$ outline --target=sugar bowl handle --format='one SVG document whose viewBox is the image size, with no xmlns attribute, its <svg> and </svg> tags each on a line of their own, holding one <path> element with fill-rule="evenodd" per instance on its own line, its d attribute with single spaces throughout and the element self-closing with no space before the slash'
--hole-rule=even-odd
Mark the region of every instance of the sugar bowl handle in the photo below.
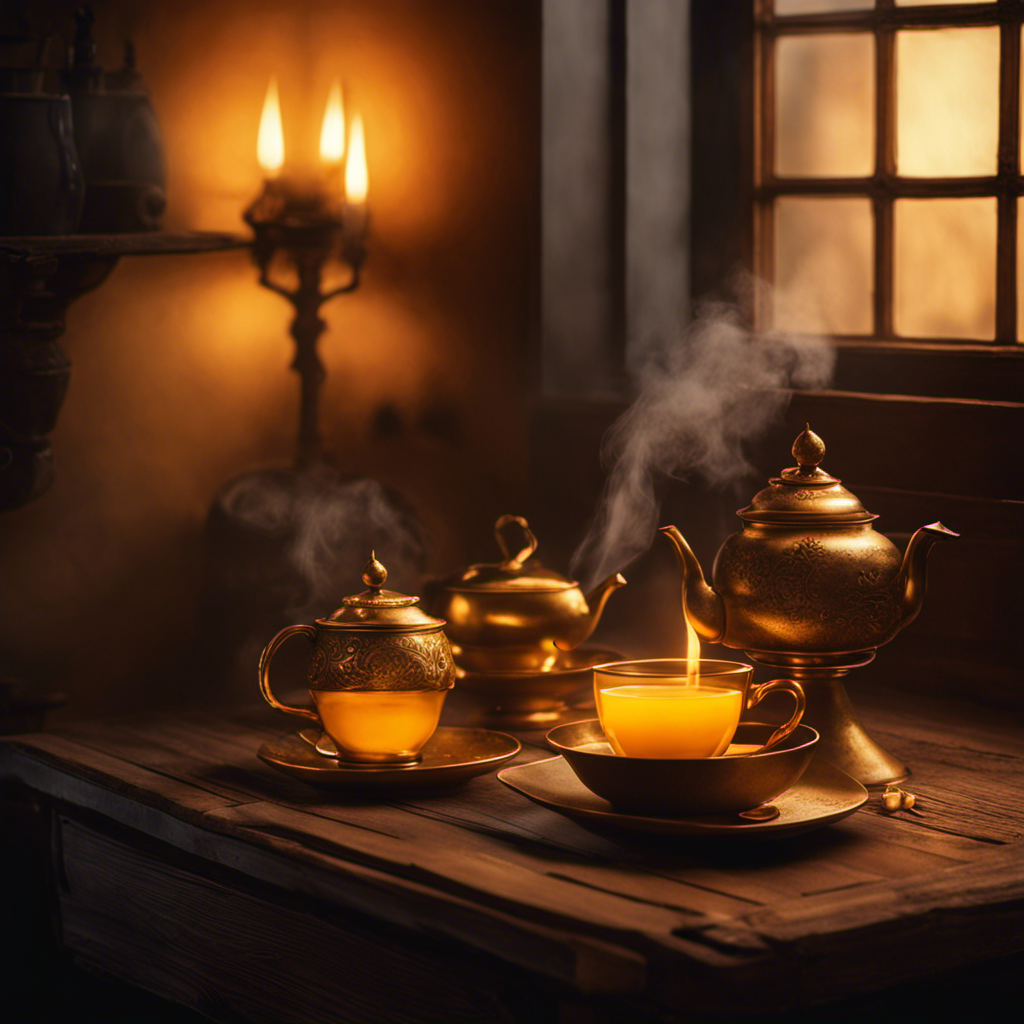
<svg viewBox="0 0 1024 1024">
<path fill-rule="evenodd" d="M 777 679 L 750 688 L 747 695 L 746 708 L 750 709 L 759 703 L 767 694 L 777 691 L 784 691 L 792 694 L 796 702 L 796 707 L 789 720 L 775 731 L 764 745 L 751 753 L 761 753 L 775 747 L 789 736 L 800 722 L 805 709 L 806 699 L 804 691 L 797 681 L 785 679 Z"/>
<path fill-rule="evenodd" d="M 312 643 L 316 643 L 317 631 L 313 626 L 302 624 L 287 627 L 278 632 L 263 650 L 259 662 L 259 680 L 261 693 L 268 704 L 273 708 L 320 723 L 320 718 L 315 711 L 305 708 L 289 706 L 278 701 L 272 693 L 269 680 L 269 672 L 272 659 L 283 642 L 294 635 L 302 634 Z"/>
</svg>

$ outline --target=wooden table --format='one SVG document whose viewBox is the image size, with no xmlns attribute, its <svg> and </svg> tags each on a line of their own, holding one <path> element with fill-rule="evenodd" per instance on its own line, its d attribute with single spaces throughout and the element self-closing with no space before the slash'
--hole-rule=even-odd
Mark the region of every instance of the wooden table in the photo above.
<svg viewBox="0 0 1024 1024">
<path fill-rule="evenodd" d="M 725 846 L 664 839 L 621 839 L 594 834 L 507 789 L 491 774 L 448 793 L 371 804 L 309 787 L 263 766 L 254 753 L 261 742 L 288 731 L 289 721 L 264 710 L 209 712 L 75 725 L 0 742 L 0 776 L 32 788 L 50 809 L 61 940 L 83 961 L 221 1020 L 367 1021 L 664 1020 L 784 1010 L 832 1001 L 1024 950 L 1024 746 L 1019 719 L 962 705 L 929 703 L 895 693 L 853 695 L 872 734 L 914 768 L 911 788 L 922 814 L 883 815 L 877 793 L 859 812 L 834 826 L 776 842 Z M 540 733 L 526 734 L 519 762 L 549 756 Z"/>
</svg>

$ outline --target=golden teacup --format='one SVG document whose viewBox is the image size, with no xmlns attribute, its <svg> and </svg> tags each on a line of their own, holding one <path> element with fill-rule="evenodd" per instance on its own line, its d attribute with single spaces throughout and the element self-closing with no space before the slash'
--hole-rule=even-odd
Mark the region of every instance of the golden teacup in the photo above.
<svg viewBox="0 0 1024 1024">
<path fill-rule="evenodd" d="M 616 755 L 638 758 L 691 759 L 717 757 L 729 750 L 742 713 L 756 706 L 768 694 L 781 691 L 792 694 L 796 708 L 786 723 L 776 729 L 763 744 L 745 744 L 742 749 L 732 749 L 733 755 L 767 752 L 787 738 L 799 723 L 805 709 L 805 695 L 798 682 L 782 679 L 751 686 L 752 667 L 738 662 L 700 659 L 698 674 L 690 675 L 686 659 L 650 659 L 609 663 L 594 667 L 595 702 L 603 731 Z"/>
<path fill-rule="evenodd" d="M 367 591 L 343 599 L 342 606 L 329 617 L 316 620 L 315 626 L 302 624 L 284 628 L 266 645 L 259 662 L 260 692 L 273 708 L 317 722 L 334 743 L 341 759 L 355 764 L 415 764 L 423 747 L 436 730 L 447 691 L 454 685 L 455 673 L 449 643 L 442 629 L 445 623 L 415 607 L 419 599 L 383 589 L 388 571 L 372 555 L 362 574 Z M 307 670 L 307 685 L 317 710 L 283 704 L 272 694 L 269 678 L 270 663 L 280 646 L 294 635 L 303 635 L 313 646 Z"/>
</svg>

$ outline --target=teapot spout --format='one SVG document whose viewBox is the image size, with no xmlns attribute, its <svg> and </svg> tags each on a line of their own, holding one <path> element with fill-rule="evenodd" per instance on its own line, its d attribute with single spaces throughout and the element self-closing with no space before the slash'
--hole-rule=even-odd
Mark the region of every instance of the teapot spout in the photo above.
<svg viewBox="0 0 1024 1024">
<path fill-rule="evenodd" d="M 914 620 L 921 610 L 926 592 L 926 564 L 928 555 L 933 544 L 940 540 L 956 538 L 960 535 L 943 526 L 939 521 L 920 528 L 912 535 L 905 552 L 901 568 L 893 584 L 897 598 L 902 610 L 900 629 Z"/>
<path fill-rule="evenodd" d="M 725 610 L 723 600 L 706 582 L 698 560 L 676 526 L 666 526 L 659 529 L 673 545 L 682 571 L 682 603 L 684 615 L 702 639 L 711 642 L 720 642 L 725 632 Z"/>
<path fill-rule="evenodd" d="M 588 610 L 586 615 L 576 621 L 574 630 L 570 635 L 555 642 L 556 647 L 564 651 L 571 650 L 589 638 L 598 624 L 607 601 L 613 592 L 627 583 L 623 575 L 617 572 L 596 586 L 585 598 Z"/>
</svg>

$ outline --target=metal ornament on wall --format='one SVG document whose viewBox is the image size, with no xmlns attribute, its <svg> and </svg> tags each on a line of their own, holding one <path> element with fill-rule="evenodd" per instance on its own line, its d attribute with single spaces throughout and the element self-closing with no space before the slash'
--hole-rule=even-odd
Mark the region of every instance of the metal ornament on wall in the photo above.
<svg viewBox="0 0 1024 1024">
<path fill-rule="evenodd" d="M 72 108 L 68 96 L 16 90 L 18 83 L 12 73 L 0 68 L 0 235 L 56 235 L 74 232 L 79 224 L 83 195 L 83 180 L 72 128 Z"/>
<path fill-rule="evenodd" d="M 94 18 L 89 8 L 83 7 L 74 12 L 77 25 L 70 61 L 61 78 L 73 111 L 74 138 L 86 187 L 81 217 L 82 232 L 121 232 L 158 230 L 166 205 L 166 164 L 157 116 L 136 67 L 134 44 L 129 39 L 125 45 L 123 68 L 109 73 L 95 65 L 96 48 L 91 32 Z"/>
<path fill-rule="evenodd" d="M 70 303 L 101 284 L 122 256 L 203 252 L 238 247 L 242 240 L 224 233 L 157 233 L 165 204 L 164 155 L 155 113 L 139 78 L 130 43 L 123 69 L 109 73 L 96 66 L 91 11 L 85 6 L 75 12 L 76 29 L 67 67 L 59 74 L 62 95 L 50 94 L 43 89 L 56 75 L 43 66 L 49 36 L 27 34 L 2 41 L 36 45 L 36 67 L 0 69 L 0 509 L 15 509 L 43 493 L 54 479 L 53 454 L 49 439 L 68 389 L 72 364 L 59 343 Z"/>
</svg>

